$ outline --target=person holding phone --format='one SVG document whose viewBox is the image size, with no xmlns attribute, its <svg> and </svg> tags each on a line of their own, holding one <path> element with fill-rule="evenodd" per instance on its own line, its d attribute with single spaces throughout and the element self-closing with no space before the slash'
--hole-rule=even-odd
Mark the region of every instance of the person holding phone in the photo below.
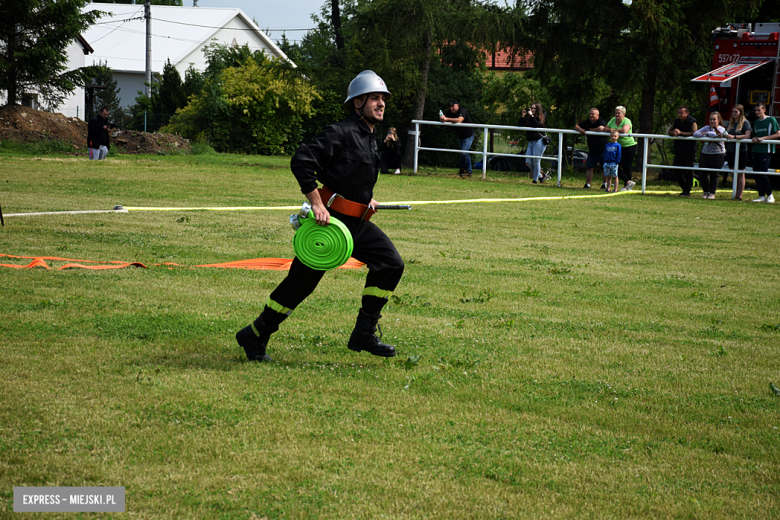
<svg viewBox="0 0 780 520">
<path fill-rule="evenodd" d="M 544 111 L 540 103 L 533 103 L 531 107 L 522 111 L 522 117 L 518 123 L 519 127 L 527 127 L 543 129 L 546 125 L 546 120 Z M 544 133 L 535 130 L 527 131 L 527 146 L 526 155 L 537 156 L 543 156 L 546 146 L 543 141 Z M 532 165 L 533 177 L 533 184 L 541 183 L 548 178 L 541 174 L 541 159 L 536 158 L 532 159 L 526 158 L 526 164 Z"/>
<path fill-rule="evenodd" d="M 390 127 L 381 147 L 381 173 L 385 174 L 389 174 L 391 169 L 395 169 L 394 174 L 398 175 L 402 172 L 400 170 L 402 159 L 400 145 L 400 141 L 395 127 Z"/>
</svg>

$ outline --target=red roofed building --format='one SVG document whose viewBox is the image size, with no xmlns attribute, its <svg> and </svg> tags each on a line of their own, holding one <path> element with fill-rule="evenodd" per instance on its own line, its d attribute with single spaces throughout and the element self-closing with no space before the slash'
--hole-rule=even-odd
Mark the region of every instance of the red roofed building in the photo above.
<svg viewBox="0 0 780 520">
<path fill-rule="evenodd" d="M 520 51 L 517 55 L 513 56 L 508 51 L 498 51 L 494 53 L 486 52 L 486 65 L 488 70 L 501 71 L 524 71 L 533 69 L 533 53 Z"/>
</svg>

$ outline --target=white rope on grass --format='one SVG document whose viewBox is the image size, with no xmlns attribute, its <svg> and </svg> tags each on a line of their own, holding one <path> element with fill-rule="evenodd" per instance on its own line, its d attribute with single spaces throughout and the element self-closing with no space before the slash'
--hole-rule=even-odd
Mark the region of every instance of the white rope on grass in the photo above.
<svg viewBox="0 0 780 520">
<path fill-rule="evenodd" d="M 128 213 L 128 210 L 119 205 L 110 210 L 94 210 L 72 211 L 41 212 L 27 213 L 18 213 L 4 214 L 3 217 L 16 217 L 31 216 L 54 215 L 79 214 L 109 213 Z"/>
</svg>

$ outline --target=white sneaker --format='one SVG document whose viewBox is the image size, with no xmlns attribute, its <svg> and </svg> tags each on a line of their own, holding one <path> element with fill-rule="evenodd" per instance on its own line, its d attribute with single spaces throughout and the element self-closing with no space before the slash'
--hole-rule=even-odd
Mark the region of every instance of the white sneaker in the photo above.
<svg viewBox="0 0 780 520">
<path fill-rule="evenodd" d="M 636 183 L 634 181 L 630 181 L 626 184 L 625 188 L 628 190 L 632 190 Z"/>
<path fill-rule="evenodd" d="M 401 173 L 400 169 L 395 169 L 397 170 L 393 173 L 396 175 L 402 174 Z"/>
<path fill-rule="evenodd" d="M 709 195 L 709 193 L 708 192 L 704 192 L 703 196 L 702 197 L 703 199 L 707 199 Z"/>
<path fill-rule="evenodd" d="M 757 202 L 761 203 L 762 202 L 766 202 L 767 200 L 768 199 L 764 196 L 760 196 L 759 198 L 753 200 L 753 202 Z"/>
<path fill-rule="evenodd" d="M 773 195 L 774 194 L 770 194 L 766 199 L 766 203 L 774 203 L 775 201 Z"/>
</svg>

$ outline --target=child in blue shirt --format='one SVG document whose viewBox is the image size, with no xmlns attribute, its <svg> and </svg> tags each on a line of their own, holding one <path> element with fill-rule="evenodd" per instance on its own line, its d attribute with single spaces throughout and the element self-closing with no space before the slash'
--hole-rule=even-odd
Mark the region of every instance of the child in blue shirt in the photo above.
<svg viewBox="0 0 780 520">
<path fill-rule="evenodd" d="M 618 143 L 619 133 L 615 128 L 610 133 L 610 142 L 605 145 L 603 156 L 603 163 L 604 178 L 603 182 L 606 186 L 608 192 L 618 192 L 618 167 L 621 159 L 622 151 L 622 146 Z M 614 189 L 610 189 L 614 178 Z"/>
</svg>

